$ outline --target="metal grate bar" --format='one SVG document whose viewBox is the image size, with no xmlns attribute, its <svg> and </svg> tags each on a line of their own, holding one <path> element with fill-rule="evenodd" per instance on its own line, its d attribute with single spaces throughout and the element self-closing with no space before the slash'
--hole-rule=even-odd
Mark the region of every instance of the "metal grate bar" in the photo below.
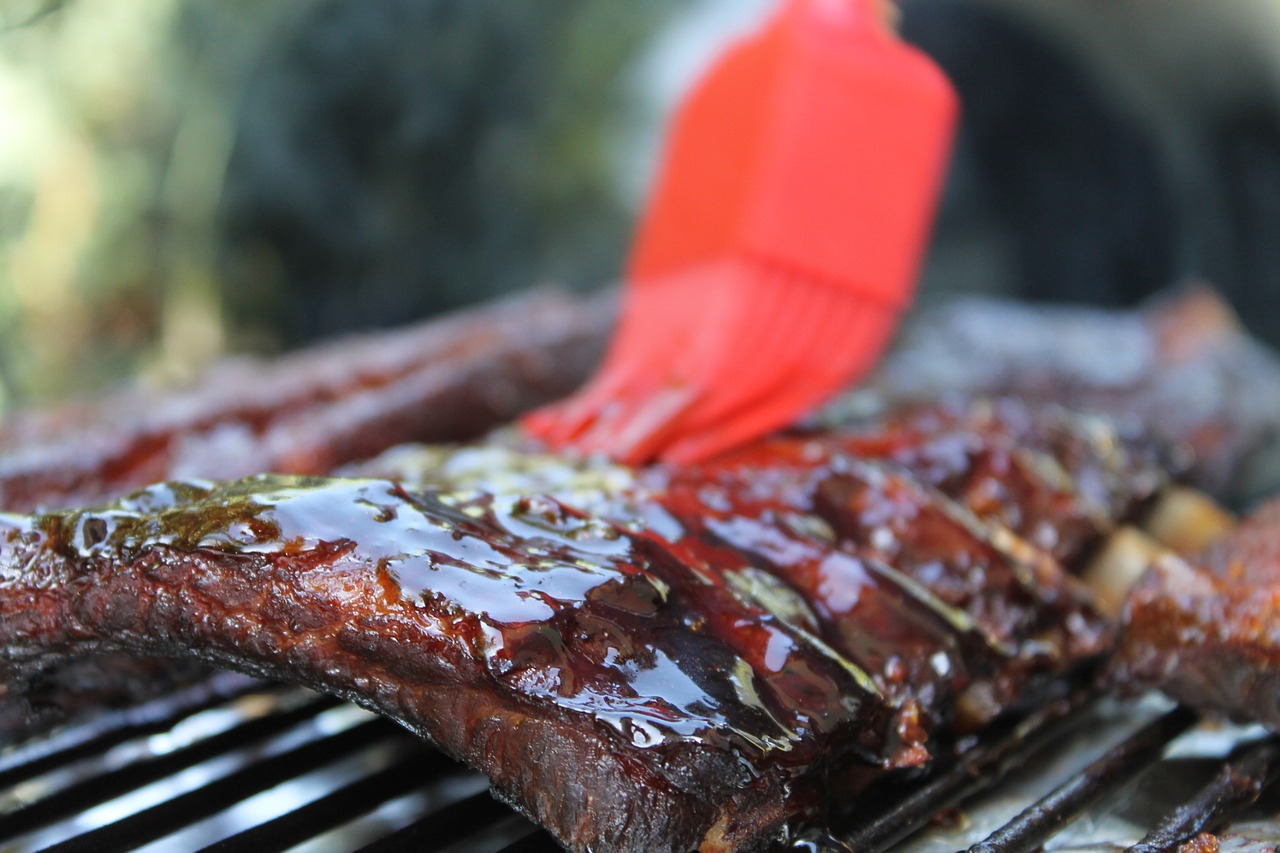
<svg viewBox="0 0 1280 853">
<path fill-rule="evenodd" d="M 0 789 L 8 788 L 55 768 L 105 751 L 128 740 L 166 731 L 186 718 L 218 706 L 250 692 L 268 690 L 272 686 L 257 679 L 235 673 L 220 673 L 208 680 L 130 709 L 104 714 L 92 722 L 53 732 L 38 739 L 20 744 L 0 754 Z"/>
<path fill-rule="evenodd" d="M 193 765 L 284 731 L 314 717 L 322 711 L 340 704 L 338 700 L 328 697 L 318 697 L 306 705 L 283 713 L 248 721 L 227 732 L 213 736 L 168 754 L 138 761 L 111 772 L 98 775 L 49 795 L 0 817 L 0 838 L 9 838 L 75 815 L 127 792 L 162 779 Z"/>
<path fill-rule="evenodd" d="M 482 791 L 428 816 L 384 838 L 361 848 L 357 853 L 428 853 L 439 850 L 476 831 L 477 827 L 484 827 L 510 814 L 510 809 L 493 798 L 488 791 Z"/>
<path fill-rule="evenodd" d="M 342 703 L 298 690 L 244 681 L 218 689 L 196 686 L 180 700 L 141 706 L 122 720 L 75 729 L 0 754 L 0 783 L 10 786 L 29 780 L 54 792 L 0 816 L 0 839 L 18 837 L 24 844 L 53 844 L 45 853 L 111 853 L 174 840 L 184 830 L 205 853 L 279 852 L 335 831 L 354 847 L 388 828 L 345 834 L 384 806 L 409 796 L 413 811 L 398 811 L 392 827 L 431 810 L 413 823 L 362 847 L 359 853 L 404 853 L 478 847 L 509 853 L 557 853 L 561 848 L 548 833 L 526 822 L 485 792 L 463 797 L 464 789 L 449 787 L 437 798 L 431 784 L 456 777 L 459 765 L 384 720 L 367 719 L 352 707 L 324 713 Z M 875 815 L 863 823 L 842 828 L 837 838 L 794 849 L 883 851 L 963 799 L 994 786 L 1090 717 L 1083 710 L 1099 697 L 1095 687 L 1084 686 L 1020 719 L 993 724 L 947 768 L 864 792 L 859 813 Z M 966 853 L 1029 853 L 1158 760 L 1169 743 L 1195 724 L 1196 714 L 1181 707 L 1149 723 Z M 1128 853 L 1172 853 L 1200 832 L 1213 831 L 1252 802 L 1280 775 L 1280 735 L 1240 745 L 1213 780 L 1169 814 Z M 203 738 L 170 753 L 119 764 L 141 742 L 199 714 L 212 711 L 217 727 L 226 716 L 246 714 L 232 729 L 213 729 L 197 717 L 189 722 Z M 283 784 L 345 763 L 352 775 L 262 815 L 248 800 Z M 126 799 L 106 807 L 117 812 L 139 809 L 116 822 L 67 838 L 71 829 L 58 823 L 123 795 Z M 166 779 L 212 760 L 203 783 L 187 774 L 176 796 Z M 245 821 L 231 815 L 242 802 Z M 141 803 L 128 792 L 141 788 Z"/>
<path fill-rule="evenodd" d="M 1250 745 L 1226 763 L 1218 774 L 1187 803 L 1175 810 L 1135 846 L 1130 849 L 1130 853 L 1168 853 L 1176 850 L 1186 841 L 1205 831 L 1211 831 L 1236 812 L 1256 801 L 1265 787 L 1280 777 L 1280 739 L 1272 737 Z"/>
<path fill-rule="evenodd" d="M 1168 743 L 1191 727 L 1198 719 L 1194 711 L 1179 707 L 1148 724 L 1069 781 L 1041 799 L 983 841 L 969 848 L 969 853 L 1030 853 L 1040 848 L 1043 842 L 1076 817 L 1085 809 L 1121 787 L 1160 757 Z"/>
<path fill-rule="evenodd" d="M 389 767 L 345 786 L 300 808 L 237 834 L 203 849 L 202 853 L 261 853 L 274 850 L 283 850 L 364 815 L 386 802 L 405 795 L 421 785 L 457 768 L 457 764 L 442 754 L 430 749 L 423 742 L 421 750 Z"/>
<path fill-rule="evenodd" d="M 1076 723 L 1079 711 L 1099 698 L 1097 691 L 1091 686 L 1078 690 L 1066 697 L 1045 705 L 1016 724 L 1006 733 L 986 740 L 961 756 L 957 762 L 925 782 L 898 792 L 881 808 L 872 807 L 865 810 L 875 815 L 864 823 L 838 832 L 841 840 L 852 849 L 866 853 L 884 850 L 924 827 L 940 812 L 981 791 L 994 786 L 1027 757 L 1041 750 Z"/>
<path fill-rule="evenodd" d="M 173 798 L 123 819 L 47 848 L 46 853 L 115 853 L 133 849 L 216 813 L 250 796 L 332 762 L 400 732 L 397 727 L 385 720 L 377 718 L 246 767 L 193 791 Z"/>
</svg>

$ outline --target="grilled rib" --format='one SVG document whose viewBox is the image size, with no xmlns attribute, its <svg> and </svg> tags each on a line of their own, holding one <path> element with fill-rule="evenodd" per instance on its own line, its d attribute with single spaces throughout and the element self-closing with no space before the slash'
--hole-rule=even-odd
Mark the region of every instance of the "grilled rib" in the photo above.
<svg viewBox="0 0 1280 853">
<path fill-rule="evenodd" d="M 189 388 L 165 392 L 121 392 L 94 403 L 74 403 L 13 416 L 0 425 L 0 508 L 20 512 L 110 499 L 152 481 L 174 477 L 230 478 L 266 471 L 315 474 L 374 455 L 396 442 L 463 440 L 569 390 L 588 375 L 610 329 L 615 307 L 608 296 L 581 301 L 548 292 L 477 308 L 400 331 L 322 345 L 269 362 L 233 361 L 217 366 Z M 1170 295 L 1138 312 L 1036 307 L 996 301 L 956 300 L 917 315 L 871 384 L 869 396 L 894 403 L 935 401 L 957 392 L 965 396 L 1006 395 L 1102 414 L 1117 423 L 1139 423 L 1173 446 L 1192 450 L 1190 480 L 1215 495 L 1237 501 L 1275 483 L 1269 475 L 1280 429 L 1280 404 L 1272 391 L 1280 376 L 1276 357 L 1244 332 L 1221 299 L 1205 290 Z M 837 404 L 828 414 L 840 422 L 847 409 Z M 855 392 L 859 406 L 869 395 Z"/>
<path fill-rule="evenodd" d="M 218 365 L 187 388 L 165 391 L 125 391 L 93 403 L 75 403 L 16 415 L 0 425 L 0 509 L 15 511 L 82 505 L 114 498 L 151 482 L 176 477 L 231 479 L 266 471 L 322 475 L 338 465 L 370 457 L 401 441 L 463 441 L 572 390 L 589 372 L 601 350 L 614 311 L 610 299 L 578 300 L 556 292 L 537 292 L 391 332 L 323 344 L 267 362 L 239 359 Z"/>
<path fill-rule="evenodd" d="M 552 501 L 559 511 L 620 528 L 683 572 L 694 570 L 732 600 L 850 676 L 861 667 L 859 707 L 885 725 L 871 744 L 831 736 L 853 789 L 882 764 L 919 762 L 932 744 L 927 735 L 977 724 L 1105 646 L 1106 623 L 1096 617 L 1069 571 L 1092 545 L 1161 485 L 1162 460 L 1145 445 L 1081 419 L 1002 403 L 983 407 L 920 407 L 891 413 L 887 423 L 815 443 L 780 440 L 715 466 L 683 472 L 647 472 L 636 485 L 594 491 L 588 501 Z M 107 498 L 150 479 L 185 474 L 232 476 L 255 470 L 325 471 L 402 439 L 470 433 L 533 401 L 515 393 L 473 399 L 475 377 L 498 377 L 513 366 L 542 394 L 556 393 L 542 382 L 572 382 L 554 356 L 587 351 L 605 336 L 608 308 L 559 319 L 551 312 L 481 314 L 442 344 L 407 336 L 404 349 L 385 350 L 386 341 L 296 357 L 265 373 L 228 367 L 185 396 L 126 396 L 101 404 L 18 418 L 0 432 L 0 505 L 19 510 Z M 1176 311 L 1103 321 L 1102 345 L 1071 346 L 1085 326 L 1059 316 L 1029 335 L 978 336 L 1011 344 L 1007 356 L 985 357 L 971 334 L 948 335 L 947 319 L 921 322 L 915 339 L 892 361 L 878 390 L 889 399 L 936 396 L 927 371 L 903 373 L 902 364 L 974 364 L 987 372 L 957 385 L 963 390 L 1011 390 L 1114 414 L 1136 409 L 1154 416 L 1167 439 L 1200 451 L 1192 475 L 1218 487 L 1232 482 L 1276 418 L 1266 393 L 1207 394 L 1205 389 L 1265 387 L 1276 368 L 1226 323 L 1200 323 L 1204 301 L 1191 299 Z M 430 733 L 435 723 L 399 699 L 370 699 L 367 681 L 351 687 L 325 668 L 323 649 L 308 658 L 287 643 L 253 654 L 219 651 L 217 622 L 210 637 L 178 622 L 152 643 L 127 630 L 127 598 L 149 588 L 164 606 L 197 624 L 215 612 L 230 620 L 247 580 L 308 569 L 307 560 L 237 554 L 158 539 L 91 558 L 65 543 L 67 518 L 100 519 L 108 531 L 118 518 L 168 512 L 130 503 L 107 511 L 8 520 L 3 605 L 17 613 L 34 600 L 71 612 L 98 577 L 111 576 L 122 617 L 90 609 L 76 633 L 23 637 L 29 621 L 8 625 L 9 699 L 58 688 L 58 663 L 73 653 L 121 651 L 116 666 L 144 649 L 267 671 L 355 697 Z M 755 822 L 721 826 L 729 848 L 812 814 L 811 778 L 840 770 L 800 765 L 774 771 L 772 788 L 731 792 L 693 816 L 674 800 L 638 799 L 636 809 L 672 808 L 670 824 L 652 817 L 633 848 L 708 831 L 712 814 L 739 820 L 751 796 L 786 794 L 786 804 L 757 809 Z M 584 844 L 624 832 L 590 810 L 522 800 L 493 756 L 469 756 L 526 810 L 557 826 L 566 843 Z M 621 503 L 695 533 L 673 541 L 606 510 Z M 163 556 L 169 566 L 203 567 L 221 599 L 146 567 Z M 436 489 L 474 489 L 434 471 L 399 498 L 416 506 Z M 191 515 L 218 519 L 215 503 L 228 492 L 203 484 L 188 494 Z M 1076 370 L 1072 352 L 1117 350 L 1143 358 L 1109 360 L 1104 371 Z M 296 586 L 281 583 L 262 618 L 280 619 Z M 715 653 L 758 666 L 769 657 L 747 644 Z M 370 569 L 357 540 L 332 559 Z M 1238 681 L 1224 705 L 1266 693 Z M 1202 681 L 1223 661 L 1187 651 L 1182 662 L 1204 660 Z M 276 487 L 260 481 L 241 488 L 250 503 Z M 1236 641 L 1225 672 L 1248 673 Z M 48 570 L 48 588 L 35 589 L 26 569 Z M 758 500 L 762 470 L 779 503 Z M 1196 581 L 1197 594 L 1221 595 L 1211 578 Z M 940 357 L 921 339 L 959 347 Z M 465 344 L 468 329 L 497 348 Z M 997 324 L 1006 332 L 1026 320 L 1006 316 Z M 556 767 L 591 756 L 569 750 Z M 513 321 L 520 333 L 494 335 Z M 529 338 L 529 324 L 552 335 Z M 614 749 L 608 733 L 591 741 Z M 1205 691 L 1191 678 L 1186 695 Z M 512 491 L 480 482 L 493 495 Z"/>
<path fill-rule="evenodd" d="M 1235 531 L 1226 534 L 1199 555 L 1184 559 L 1172 554 L 1161 554 L 1129 594 L 1122 613 L 1122 642 L 1109 670 L 1112 683 L 1130 691 L 1146 686 L 1155 686 L 1183 703 L 1240 720 L 1260 722 L 1274 730 L 1280 730 L 1280 501 L 1273 500 L 1252 513 Z"/>
<path fill-rule="evenodd" d="M 1057 482 L 1034 480 L 998 499 L 971 486 L 985 475 L 975 463 L 1012 452 L 1011 431 L 988 411 L 923 418 L 910 442 L 894 443 L 891 430 L 778 438 L 700 467 L 632 472 L 597 463 L 576 463 L 495 447 L 383 459 L 405 480 L 256 478 L 232 484 L 176 483 L 151 487 L 105 509 L 6 517 L 0 541 L 0 640 L 10 685 L 20 686 L 24 673 L 89 653 L 129 652 L 190 657 L 297 682 L 346 697 L 397 719 L 488 774 L 496 792 L 577 851 L 736 850 L 757 848 L 797 824 L 819 819 L 828 794 L 838 802 L 890 768 L 922 763 L 938 733 L 982 721 L 1106 648 L 1107 628 L 1067 569 L 1087 542 L 1057 556 L 991 519 L 1021 517 L 1053 525 L 1083 515 Z M 968 449 L 949 456 L 949 475 L 932 481 L 911 473 L 924 447 L 950 441 Z M 1074 463 L 1062 449 L 1088 445 L 1079 437 L 1033 453 L 1060 467 Z M 1141 489 L 1112 498 L 1128 513 L 1148 496 Z M 1094 455 L 1099 470 L 1139 462 Z M 1016 511 L 1026 496 L 1041 515 Z"/>
<path fill-rule="evenodd" d="M 1280 486 L 1275 473 L 1280 423 L 1280 364 L 1274 352 L 1250 336 L 1222 297 L 1200 286 L 1161 295 L 1136 312 L 1071 306 L 1033 305 L 988 299 L 960 299 L 939 304 L 915 316 L 871 383 L 874 393 L 895 401 L 935 401 L 948 394 L 1016 396 L 1024 400 L 1098 414 L 1190 451 L 1190 483 L 1236 505 Z"/>
</svg>

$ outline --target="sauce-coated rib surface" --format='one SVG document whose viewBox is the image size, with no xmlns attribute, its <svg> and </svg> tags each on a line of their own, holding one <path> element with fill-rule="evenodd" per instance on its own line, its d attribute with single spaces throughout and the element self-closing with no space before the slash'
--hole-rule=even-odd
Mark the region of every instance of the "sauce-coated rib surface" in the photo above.
<svg viewBox="0 0 1280 853">
<path fill-rule="evenodd" d="M 405 451 L 367 466 L 401 479 L 262 477 L 224 484 L 190 481 L 154 485 L 105 508 L 0 517 L 0 641 L 13 690 L 30 674 L 88 654 L 133 653 L 194 658 L 305 684 L 353 700 L 393 717 L 489 775 L 495 791 L 576 850 L 753 850 L 794 826 L 821 820 L 829 797 L 840 803 L 887 769 L 924 763 L 938 733 L 975 726 L 1105 649 L 1109 631 L 1068 569 L 1089 540 L 1143 501 L 1158 479 L 1152 474 L 1115 479 L 1107 507 L 1048 472 L 1090 462 L 1099 475 L 1144 472 L 1148 463 L 1108 442 L 1093 449 L 1071 424 L 1018 409 L 978 406 L 885 426 L 776 438 L 700 466 L 632 471 L 597 462 L 576 462 L 498 446 L 450 451 Z M 1035 545 L 1017 531 L 1080 526 L 1087 517 L 1094 533 Z M 1017 488 L 992 493 L 993 473 L 1030 456 Z M 1018 438 L 1030 422 L 1063 440 L 1038 445 Z M 1143 485 L 1120 495 L 1120 481 Z"/>
</svg>

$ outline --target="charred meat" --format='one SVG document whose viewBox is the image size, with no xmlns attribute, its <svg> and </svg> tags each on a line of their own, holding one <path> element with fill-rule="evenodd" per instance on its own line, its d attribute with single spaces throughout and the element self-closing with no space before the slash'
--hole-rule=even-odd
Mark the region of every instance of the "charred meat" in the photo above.
<svg viewBox="0 0 1280 853">
<path fill-rule="evenodd" d="M 116 498 L 151 482 L 186 477 L 232 479 L 264 471 L 323 475 L 335 466 L 374 455 L 396 443 L 411 440 L 457 440 L 475 436 L 529 408 L 568 392 L 588 373 L 604 343 L 614 310 L 610 297 L 582 300 L 549 290 L 505 300 L 395 331 L 325 343 L 269 361 L 238 359 L 219 364 L 189 386 L 163 391 L 127 390 L 96 400 L 19 413 L 0 424 L 0 510 L 19 512 L 96 503 Z M 30 688 L 8 698 L 0 722 L 0 742 L 26 737 L 55 724 L 135 702 L 174 686 L 208 678 L 210 668 L 161 660 L 144 661 L 129 653 L 29 673 Z"/>
<path fill-rule="evenodd" d="M 226 365 L 185 393 L 135 394 L 18 417 L 0 429 L 0 507 L 17 513 L 111 499 L 152 480 L 170 479 L 103 508 L 0 516 L 0 640 L 5 698 L 47 710 L 65 685 L 113 684 L 113 667 L 157 654 L 291 680 L 352 699 L 394 717 L 490 775 L 495 791 L 576 850 L 756 849 L 891 770 L 921 764 L 947 742 L 1113 649 L 1114 625 L 1075 576 L 1084 556 L 1163 488 L 1169 471 L 1225 492 L 1280 424 L 1269 393 L 1277 368 L 1200 295 L 1131 315 L 1047 315 L 1030 335 L 998 305 L 926 316 L 882 372 L 870 420 L 859 401 L 829 413 L 833 431 L 774 438 L 695 467 L 630 470 L 551 458 L 497 444 L 462 450 L 404 449 L 346 468 L 347 480 L 267 476 L 221 485 L 207 481 L 263 471 L 324 474 L 404 440 L 469 436 L 560 393 L 585 374 L 607 331 L 611 307 L 551 299 L 494 308 L 425 330 L 297 355 L 269 367 Z M 1202 570 L 1167 557 L 1130 597 L 1116 677 L 1277 722 L 1267 571 L 1267 515 L 1208 555 Z M 1053 405 L 1007 402 L 918 405 L 947 390 L 1015 392 Z M 1115 422 L 1132 411 L 1176 449 L 1161 450 Z M 974 374 L 936 381 L 937 365 L 972 366 Z M 961 320 L 980 315 L 1001 334 L 974 334 Z M 1113 416 L 1106 422 L 1064 413 L 1063 403 Z"/>
<path fill-rule="evenodd" d="M 635 471 L 493 447 L 442 453 L 404 451 L 369 465 L 403 480 L 261 477 L 226 485 L 182 481 L 151 487 L 103 509 L 4 517 L 0 541 L 0 639 L 8 684 L 19 691 L 26 675 L 89 654 L 126 652 L 192 658 L 297 682 L 346 697 L 397 719 L 490 776 L 495 791 L 576 850 L 737 850 L 758 848 L 798 824 L 819 820 L 829 796 L 838 803 L 891 768 L 921 764 L 941 734 L 980 723 L 1106 650 L 1110 633 L 1071 571 L 1082 552 L 1120 518 L 1135 511 L 1160 483 L 1144 457 L 1052 413 L 1041 415 L 1010 405 L 902 417 L 912 425 L 773 439 L 698 467 Z M 1106 486 L 1094 494 L 1072 493 L 1055 474 L 1083 465 Z M 987 486 L 995 459 L 1022 466 L 1017 489 Z M 1036 545 L 1027 535 L 1061 526 L 1074 536 Z"/>
<path fill-rule="evenodd" d="M 238 360 L 218 365 L 190 387 L 163 392 L 125 391 L 92 403 L 75 403 L 17 415 L 0 425 L 0 510 L 23 511 L 104 501 L 151 482 L 176 477 L 227 479 L 268 471 L 313 475 L 377 454 L 396 442 L 468 440 L 530 408 L 566 393 L 589 374 L 609 335 L 615 308 L 609 295 L 582 300 L 546 293 L 488 305 L 399 331 L 312 347 L 269 362 Z M 1137 312 L 1029 306 L 992 300 L 957 300 L 917 313 L 869 387 L 854 394 L 855 410 L 869 400 L 934 403 L 949 394 L 1011 396 L 1104 415 L 1114 422 L 1152 430 L 1173 447 L 1189 449 L 1194 484 L 1237 503 L 1279 482 L 1280 401 L 1272 391 L 1280 377 L 1277 358 L 1245 333 L 1220 298 L 1203 289 L 1168 296 Z M 830 407 L 827 421 L 841 423 L 850 406 Z"/>
<path fill-rule="evenodd" d="M 1219 539 L 1197 558 L 1185 560 L 1170 554 L 1162 555 L 1129 594 L 1122 615 L 1122 641 L 1111 666 L 1111 681 L 1128 690 L 1151 685 L 1190 705 L 1245 721 L 1256 721 L 1280 730 L 1280 502 L 1272 501 L 1251 514 L 1236 530 Z"/>
<path fill-rule="evenodd" d="M 611 299 L 579 300 L 554 292 L 542 292 L 485 306 L 397 331 L 320 345 L 267 362 L 239 359 L 218 365 L 189 387 L 166 391 L 124 391 L 95 402 L 76 403 L 17 415 L 0 425 L 0 509 L 15 511 L 82 505 L 114 498 L 152 482 L 175 477 L 230 479 L 268 471 L 317 475 L 406 441 L 453 441 L 473 438 L 531 408 L 569 392 L 589 373 L 601 349 L 614 312 Z"/>
<path fill-rule="evenodd" d="M 1249 335 L 1224 300 L 1208 288 L 1189 288 L 1160 296 L 1138 311 L 1115 311 L 1075 306 L 1032 305 L 987 299 L 962 299 L 941 303 L 916 315 L 873 380 L 873 394 L 895 401 L 935 401 L 949 394 L 977 395 L 998 394 L 1105 416 L 1120 427 L 1153 435 L 1189 454 L 1191 483 L 1237 506 L 1280 487 L 1280 394 L 1280 362 L 1274 353 Z"/>
</svg>

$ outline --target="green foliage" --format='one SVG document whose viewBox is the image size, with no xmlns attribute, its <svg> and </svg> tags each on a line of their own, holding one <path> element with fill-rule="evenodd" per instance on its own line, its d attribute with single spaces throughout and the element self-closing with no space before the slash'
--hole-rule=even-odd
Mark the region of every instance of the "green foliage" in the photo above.
<svg viewBox="0 0 1280 853">
<path fill-rule="evenodd" d="M 595 0 L 524 3 L 496 0 L 15 0 L 0 5 L 0 405 L 93 390 L 120 377 L 179 378 L 231 347 L 271 347 L 355 325 L 383 325 L 547 278 L 597 282 L 615 270 L 625 244 L 629 218 L 618 198 L 614 147 L 634 117 L 624 86 L 632 58 L 676 1 L 637 3 Z"/>
</svg>

